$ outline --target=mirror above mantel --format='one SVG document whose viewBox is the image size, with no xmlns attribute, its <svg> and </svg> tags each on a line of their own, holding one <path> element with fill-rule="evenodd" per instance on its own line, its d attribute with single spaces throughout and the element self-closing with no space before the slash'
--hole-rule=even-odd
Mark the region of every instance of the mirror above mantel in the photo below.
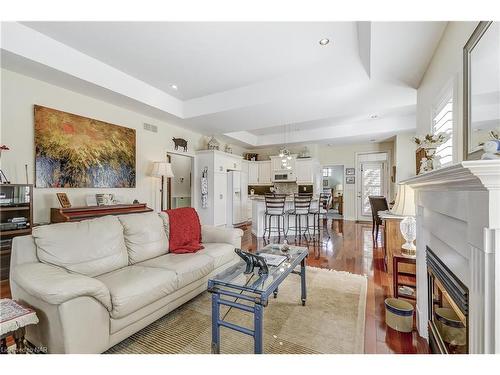
<svg viewBox="0 0 500 375">
<path fill-rule="evenodd" d="M 463 52 L 464 74 L 464 160 L 480 159 L 483 153 L 482 146 L 485 142 L 492 140 L 492 134 L 500 134 L 500 22 L 480 21 L 464 48 Z"/>
</svg>

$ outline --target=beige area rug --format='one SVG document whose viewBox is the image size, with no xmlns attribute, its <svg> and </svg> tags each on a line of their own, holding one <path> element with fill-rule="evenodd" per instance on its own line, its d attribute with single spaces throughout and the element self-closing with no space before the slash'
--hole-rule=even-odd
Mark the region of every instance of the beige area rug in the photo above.
<svg viewBox="0 0 500 375">
<path fill-rule="evenodd" d="M 364 276 L 316 268 L 307 267 L 307 302 L 305 307 L 300 304 L 300 276 L 290 274 L 280 287 L 278 298 L 271 298 L 268 306 L 264 308 L 264 352 L 271 354 L 360 353 L 364 353 L 365 313 L 367 281 Z M 106 353 L 121 354 L 201 354 L 210 353 L 211 341 L 211 302 L 210 293 L 205 292 L 122 342 L 109 349 Z M 221 353 L 232 354 L 253 353 L 253 338 L 221 326 Z M 226 321 L 253 328 L 253 319 L 251 314 L 233 308 L 226 316 Z M 221 317 L 227 312 L 228 308 L 221 308 Z"/>
</svg>

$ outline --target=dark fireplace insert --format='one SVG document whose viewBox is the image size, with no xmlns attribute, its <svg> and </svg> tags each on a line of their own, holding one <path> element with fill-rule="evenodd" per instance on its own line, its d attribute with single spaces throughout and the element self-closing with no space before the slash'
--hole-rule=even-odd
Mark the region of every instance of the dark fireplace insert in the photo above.
<svg viewBox="0 0 500 375">
<path fill-rule="evenodd" d="M 461 281 L 442 261 L 429 247 L 426 247 L 427 251 L 428 302 L 428 323 L 429 343 L 432 353 L 445 354 L 464 354 L 469 353 L 469 333 L 468 326 L 469 304 L 469 294 L 468 289 Z"/>
</svg>

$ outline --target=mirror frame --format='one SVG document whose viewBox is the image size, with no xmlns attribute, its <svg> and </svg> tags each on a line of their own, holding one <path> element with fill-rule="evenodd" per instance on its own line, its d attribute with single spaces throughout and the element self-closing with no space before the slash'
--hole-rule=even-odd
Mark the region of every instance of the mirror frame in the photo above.
<svg viewBox="0 0 500 375">
<path fill-rule="evenodd" d="M 477 147 L 473 148 L 470 147 L 471 129 L 471 117 L 470 78 L 470 67 L 471 63 L 470 60 L 471 54 L 474 48 L 486 32 L 493 21 L 480 21 L 469 39 L 463 49 L 463 111 L 464 109 L 463 118 L 463 160 L 475 160 L 479 159 L 483 153 L 482 149 Z"/>
</svg>

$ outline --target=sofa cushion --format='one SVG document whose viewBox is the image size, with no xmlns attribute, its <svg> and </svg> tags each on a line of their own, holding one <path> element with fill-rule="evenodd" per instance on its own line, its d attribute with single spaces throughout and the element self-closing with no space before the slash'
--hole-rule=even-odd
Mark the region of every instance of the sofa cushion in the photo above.
<svg viewBox="0 0 500 375">
<path fill-rule="evenodd" d="M 137 265 L 146 267 L 159 268 L 172 271 L 177 274 L 178 282 L 177 288 L 181 288 L 209 274 L 214 268 L 214 259 L 210 256 L 198 253 L 176 254 L 171 253 L 143 262 Z"/>
<path fill-rule="evenodd" d="M 240 257 L 234 252 L 235 247 L 233 245 L 226 243 L 203 243 L 204 249 L 199 251 L 198 253 L 207 255 L 214 259 L 214 268 L 217 268 Z"/>
<path fill-rule="evenodd" d="M 152 212 L 148 213 L 132 214 L 117 216 L 123 226 L 125 242 L 127 248 L 129 260 L 129 264 L 133 264 L 168 253 L 168 243 L 166 233 L 165 233 L 163 220 L 159 217 L 157 213 Z"/>
<path fill-rule="evenodd" d="M 34 227 L 32 233 L 37 249 L 37 256 L 41 262 L 62 267 L 69 271 L 78 273 L 93 277 L 124 267 L 128 264 L 128 257 L 123 235 L 123 228 L 118 219 L 112 215 L 99 218 L 72 223 L 63 223 Z"/>
<path fill-rule="evenodd" d="M 112 318 L 121 318 L 157 300 L 174 292 L 177 288 L 177 277 L 175 272 L 160 268 L 152 268 L 133 265 L 96 277 L 109 289 L 111 297 L 112 309 L 110 314 Z"/>
</svg>

